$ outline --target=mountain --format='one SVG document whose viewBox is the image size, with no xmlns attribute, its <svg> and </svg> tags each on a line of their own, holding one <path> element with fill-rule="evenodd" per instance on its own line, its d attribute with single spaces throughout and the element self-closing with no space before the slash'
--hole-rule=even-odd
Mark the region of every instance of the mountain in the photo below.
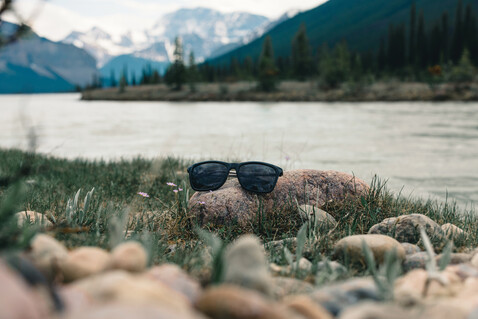
<svg viewBox="0 0 478 319">
<path fill-rule="evenodd" d="M 291 55 L 291 43 L 294 36 L 301 24 L 305 24 L 310 43 L 314 51 L 326 42 L 330 47 L 339 41 L 346 40 L 350 49 L 361 52 L 378 50 L 380 39 L 386 36 L 390 23 L 398 24 L 405 23 L 408 28 L 411 3 L 416 2 L 417 14 L 420 10 L 424 11 L 426 25 L 441 18 L 443 12 L 448 10 L 450 25 L 453 25 L 457 0 L 360 0 L 329 0 L 329 1 L 313 9 L 298 14 L 291 18 L 280 23 L 257 39 L 210 61 L 213 64 L 228 64 L 232 57 L 237 57 L 240 61 L 249 56 L 257 59 L 261 53 L 263 41 L 266 36 L 271 36 L 274 50 L 276 57 L 281 56 L 285 57 Z M 478 1 L 463 1 L 465 5 L 469 2 L 474 5 L 474 10 L 478 9 Z"/>
<path fill-rule="evenodd" d="M 182 36 L 185 52 L 194 51 L 197 60 L 202 61 L 218 48 L 231 43 L 239 42 L 246 36 L 258 28 L 268 23 L 268 18 L 261 16 L 242 12 L 224 13 L 215 10 L 204 8 L 193 8 L 191 9 L 182 9 L 164 15 L 149 29 L 141 31 L 133 31 L 114 36 L 96 27 L 86 32 L 71 32 L 62 42 L 74 45 L 87 51 L 96 58 L 98 67 L 102 68 L 115 57 L 129 55 L 133 58 L 148 59 L 157 62 L 167 62 L 171 60 L 174 48 L 174 39 L 178 36 Z M 154 52 L 147 57 L 145 51 L 156 45 L 166 49 Z"/>
<path fill-rule="evenodd" d="M 211 53 L 208 57 L 208 59 L 216 58 L 233 50 L 251 42 L 256 39 L 260 37 L 265 33 L 272 29 L 279 24 L 297 15 L 300 11 L 297 9 L 292 9 L 281 15 L 278 19 L 267 22 L 257 28 L 246 34 L 243 38 L 238 41 L 226 44 L 220 47 Z"/>
<path fill-rule="evenodd" d="M 85 86 L 91 83 L 97 72 L 94 58 L 85 51 L 72 45 L 54 42 L 40 37 L 31 31 L 28 36 L 21 38 L 17 41 L 0 49 L 0 93 L 30 93 L 51 92 L 70 91 L 75 89 L 75 86 Z M 6 22 L 2 22 L 2 28 L 0 32 L 9 32 L 18 26 Z"/>
</svg>

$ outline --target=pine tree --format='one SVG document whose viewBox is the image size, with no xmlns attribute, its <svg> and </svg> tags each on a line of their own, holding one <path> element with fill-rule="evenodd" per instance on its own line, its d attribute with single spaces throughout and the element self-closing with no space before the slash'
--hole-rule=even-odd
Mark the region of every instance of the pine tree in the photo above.
<svg viewBox="0 0 478 319">
<path fill-rule="evenodd" d="M 193 51 L 191 51 L 189 55 L 189 60 L 187 72 L 189 85 L 191 93 L 192 92 L 196 92 L 196 83 L 199 79 L 199 74 L 197 66 L 195 60 L 195 56 Z"/>
<path fill-rule="evenodd" d="M 277 82 L 277 69 L 275 65 L 274 55 L 273 50 L 272 41 L 270 36 L 266 36 L 266 38 L 264 39 L 262 51 L 259 62 L 259 89 L 266 91 L 272 91 L 276 88 Z"/>
<path fill-rule="evenodd" d="M 463 17 L 462 0 L 459 0 L 456 11 L 455 20 L 455 25 L 453 37 L 453 41 L 451 49 L 451 58 L 455 63 L 459 61 L 462 55 L 464 48 L 464 43 Z"/>
<path fill-rule="evenodd" d="M 444 12 L 442 16 L 441 25 L 441 51 L 443 62 L 448 62 L 449 58 L 449 50 L 450 52 L 449 43 L 449 23 L 448 12 Z"/>
<path fill-rule="evenodd" d="M 405 45 L 406 41 L 405 30 L 405 26 L 406 25 L 402 24 L 397 27 L 390 23 L 389 29 L 387 57 L 387 64 L 392 70 L 396 70 L 400 69 L 404 67 L 406 62 L 406 47 Z"/>
<path fill-rule="evenodd" d="M 312 74 L 313 69 L 313 65 L 310 47 L 309 41 L 307 36 L 305 23 L 301 25 L 294 38 L 292 44 L 292 53 L 293 71 L 296 78 L 300 80 L 304 80 Z"/>
<path fill-rule="evenodd" d="M 231 57 L 230 67 L 229 74 L 236 80 L 240 77 L 241 73 L 239 61 L 237 58 L 238 57 Z"/>
<path fill-rule="evenodd" d="M 114 69 L 111 69 L 110 76 L 110 83 L 111 87 L 116 87 L 117 85 L 116 77 L 115 74 Z"/>
<path fill-rule="evenodd" d="M 430 39 L 429 48 L 428 53 L 429 51 L 428 61 L 429 59 L 429 65 L 436 65 L 440 63 L 440 61 L 442 53 L 442 37 L 441 39 L 442 34 L 439 23 L 438 25 L 437 23 L 432 29 L 429 38 Z"/>
<path fill-rule="evenodd" d="M 378 71 L 381 72 L 385 71 L 386 67 L 387 58 L 385 48 L 385 42 L 384 38 L 381 38 L 380 43 L 379 51 L 378 56 Z"/>
<path fill-rule="evenodd" d="M 415 2 L 413 2 L 411 8 L 410 15 L 410 19 L 409 40 L 409 49 L 408 60 L 410 65 L 415 65 L 416 61 L 416 7 Z"/>
<path fill-rule="evenodd" d="M 174 86 L 174 90 L 181 90 L 184 83 L 185 83 L 187 74 L 186 69 L 183 58 L 183 47 L 182 42 L 180 37 L 176 37 L 175 42 L 174 59 L 173 64 L 170 65 L 165 75 L 165 79 L 168 85 Z"/>
<path fill-rule="evenodd" d="M 252 58 L 249 56 L 248 56 L 244 59 L 243 68 L 244 72 L 247 80 L 253 77 L 253 72 L 254 67 Z"/>
<path fill-rule="evenodd" d="M 416 46 L 417 50 L 418 65 L 423 68 L 427 67 L 428 60 L 427 62 L 428 57 L 427 46 L 427 39 L 425 31 L 424 15 L 423 10 L 420 10 L 418 22 L 417 38 L 417 42 Z"/>
<path fill-rule="evenodd" d="M 119 93 L 124 93 L 127 85 L 128 85 L 126 69 L 126 67 L 124 67 L 124 68 L 119 81 Z"/>
</svg>

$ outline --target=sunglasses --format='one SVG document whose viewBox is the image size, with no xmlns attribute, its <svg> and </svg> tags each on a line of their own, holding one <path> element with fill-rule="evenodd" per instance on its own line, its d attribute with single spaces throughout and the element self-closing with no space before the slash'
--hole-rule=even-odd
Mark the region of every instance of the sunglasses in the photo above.
<svg viewBox="0 0 478 319">
<path fill-rule="evenodd" d="M 194 164 L 187 169 L 191 186 L 195 191 L 205 191 L 216 190 L 223 186 L 229 176 L 234 176 L 238 178 L 240 184 L 245 190 L 256 193 L 270 193 L 274 188 L 279 176 L 283 176 L 283 169 L 269 163 L 257 162 L 229 163 L 217 161 L 206 161 Z M 235 169 L 235 174 L 229 172 Z"/>
</svg>

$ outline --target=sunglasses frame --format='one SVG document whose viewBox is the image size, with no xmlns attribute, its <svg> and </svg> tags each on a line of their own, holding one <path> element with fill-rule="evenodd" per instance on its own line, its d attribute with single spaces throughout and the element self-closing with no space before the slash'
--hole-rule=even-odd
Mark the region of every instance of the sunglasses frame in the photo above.
<svg viewBox="0 0 478 319">
<path fill-rule="evenodd" d="M 205 161 L 196 163 L 189 167 L 188 167 L 187 171 L 189 175 L 190 184 L 193 189 L 197 191 L 213 191 L 218 189 L 224 185 L 229 177 L 232 176 L 236 176 L 241 186 L 241 187 L 250 192 L 262 194 L 268 193 L 270 192 L 261 192 L 253 191 L 249 189 L 242 184 L 241 180 L 238 175 L 242 166 L 250 164 L 257 164 L 267 166 L 274 169 L 275 173 L 276 173 L 274 182 L 273 184 L 274 186 L 271 191 L 275 188 L 278 178 L 283 175 L 283 170 L 279 167 L 272 164 L 263 162 L 255 161 L 244 162 L 238 163 L 230 163 L 219 161 Z M 194 168 L 203 164 L 219 164 L 223 165 L 228 169 L 228 173 L 225 177 L 223 181 L 218 187 L 205 189 L 196 189 L 193 185 L 191 178 L 191 173 Z M 235 170 L 235 174 L 231 174 L 231 170 Z"/>
</svg>

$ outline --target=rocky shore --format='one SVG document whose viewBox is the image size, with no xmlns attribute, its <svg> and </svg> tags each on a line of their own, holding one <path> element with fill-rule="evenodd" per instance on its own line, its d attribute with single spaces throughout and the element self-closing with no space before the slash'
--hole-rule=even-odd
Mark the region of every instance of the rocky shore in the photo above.
<svg viewBox="0 0 478 319">
<path fill-rule="evenodd" d="M 344 84 L 338 89 L 321 89 L 316 82 L 305 82 L 283 81 L 275 92 L 261 92 L 256 90 L 257 84 L 253 82 L 215 83 L 198 83 L 192 91 L 187 85 L 180 91 L 173 91 L 165 85 L 150 85 L 127 87 L 121 94 L 117 88 L 90 90 L 82 92 L 82 100 L 140 101 L 189 101 L 193 102 L 218 101 L 302 101 L 306 102 L 319 101 L 331 102 L 336 101 L 356 102 L 389 101 L 478 101 L 478 83 L 445 83 L 437 84 L 402 82 L 379 82 L 371 84 Z"/>
<path fill-rule="evenodd" d="M 476 242 L 473 235 L 453 224 L 440 222 L 420 213 L 408 213 L 377 220 L 371 227 L 354 233 L 350 223 L 345 234 L 337 230 L 348 216 L 328 213 L 326 207 L 339 207 L 340 211 L 352 213 L 350 203 L 368 208 L 368 215 L 357 215 L 352 219 L 371 218 L 377 213 L 371 206 L 377 189 L 350 175 L 332 171 L 297 170 L 287 172 L 275 191 L 261 199 L 244 191 L 235 181 L 215 192 L 196 193 L 189 200 L 190 219 L 198 217 L 202 227 L 211 230 L 234 224 L 244 230 L 263 213 L 266 217 L 279 211 L 286 216 L 294 215 L 304 223 L 295 237 L 286 237 L 286 233 L 276 234 L 277 239 L 265 241 L 252 234 L 239 235 L 228 243 L 203 228 L 197 241 L 170 243 L 163 253 L 174 258 L 178 263 L 152 263 L 147 247 L 131 238 L 128 227 L 135 227 L 130 222 L 122 229 L 124 241 L 108 249 L 92 246 L 67 247 L 55 229 L 55 222 L 43 214 L 32 211 L 19 212 L 15 217 L 20 227 L 38 227 L 42 230 L 31 241 L 28 249 L 14 255 L 1 255 L 0 264 L 0 306 L 2 318 L 179 318 L 296 319 L 435 318 L 478 318 L 478 251 L 471 244 Z M 180 255 L 180 246 L 195 245 L 199 255 Z M 202 267 L 190 268 L 186 260 L 192 258 Z M 275 225 L 263 222 L 262 226 L 278 233 Z M 321 253 L 322 247 L 331 244 L 330 254 Z M 296 199 L 295 206 L 287 203 L 292 196 Z"/>
</svg>

